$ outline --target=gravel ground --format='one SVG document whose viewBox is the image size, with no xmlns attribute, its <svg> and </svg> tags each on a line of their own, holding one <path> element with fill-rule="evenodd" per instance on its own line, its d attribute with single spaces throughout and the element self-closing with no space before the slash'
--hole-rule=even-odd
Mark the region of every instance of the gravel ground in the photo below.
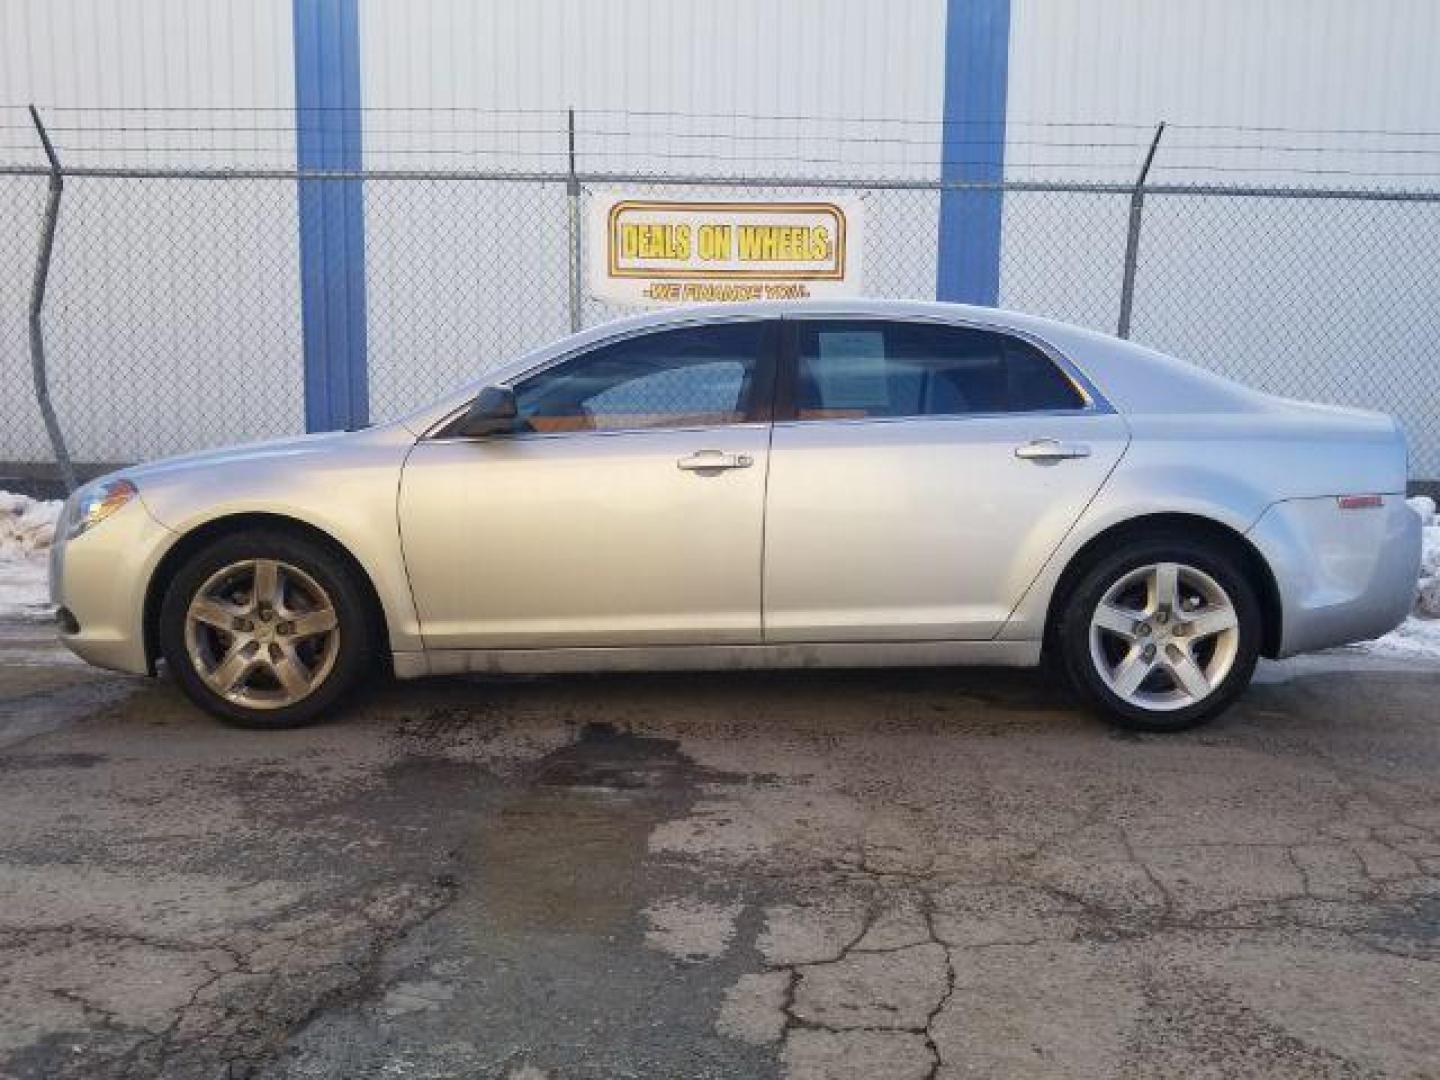
<svg viewBox="0 0 1440 1080">
<path fill-rule="evenodd" d="M 1178 737 L 1120 736 L 1033 675 L 961 671 L 444 681 L 383 687 L 327 726 L 276 735 L 226 730 L 187 707 L 172 685 L 94 672 L 58 654 L 39 624 L 0 622 L 0 1076 L 15 1077 L 668 1077 L 1427 1076 L 1440 1075 L 1440 668 L 1338 657 L 1268 666 L 1242 705 L 1207 730 Z"/>
</svg>

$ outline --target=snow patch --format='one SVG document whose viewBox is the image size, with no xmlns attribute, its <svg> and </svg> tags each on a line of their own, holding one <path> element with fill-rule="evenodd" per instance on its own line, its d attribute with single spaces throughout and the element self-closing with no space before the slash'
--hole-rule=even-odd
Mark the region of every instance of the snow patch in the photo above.
<svg viewBox="0 0 1440 1080">
<path fill-rule="evenodd" d="M 44 501 L 0 490 L 0 560 L 11 560 L 39 555 L 43 558 L 51 544 L 56 523 L 63 504 L 59 501 Z"/>
<path fill-rule="evenodd" d="M 50 611 L 48 599 L 48 553 L 62 505 L 60 501 L 36 500 L 23 495 L 0 491 L 0 617 L 35 620 L 48 618 Z"/>
<path fill-rule="evenodd" d="M 1417 612 L 1440 620 L 1440 521 L 1437 521 L 1436 505 L 1432 498 L 1421 496 L 1406 501 L 1420 516 L 1423 524 L 1422 559 L 1418 589 Z"/>
</svg>

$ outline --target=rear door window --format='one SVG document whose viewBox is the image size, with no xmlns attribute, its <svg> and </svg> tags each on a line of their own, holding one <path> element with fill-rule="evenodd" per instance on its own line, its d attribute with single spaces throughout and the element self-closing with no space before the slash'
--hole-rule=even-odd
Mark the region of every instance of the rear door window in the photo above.
<svg viewBox="0 0 1440 1080">
<path fill-rule="evenodd" d="M 988 330 L 915 322 L 864 320 L 799 320 L 795 391 L 795 418 L 802 420 L 856 419 L 1069 410 L 1083 408 L 1086 401 L 1072 382 L 1039 350 L 1023 340 Z"/>
</svg>

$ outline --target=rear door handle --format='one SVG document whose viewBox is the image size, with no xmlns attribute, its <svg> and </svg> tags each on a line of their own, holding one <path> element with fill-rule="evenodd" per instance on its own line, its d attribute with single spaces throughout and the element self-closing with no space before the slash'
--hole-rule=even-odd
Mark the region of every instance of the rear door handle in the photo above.
<svg viewBox="0 0 1440 1080">
<path fill-rule="evenodd" d="M 1074 443 L 1066 443 L 1050 438 L 1040 438 L 1015 448 L 1014 453 L 1017 458 L 1043 463 L 1050 463 L 1068 459 L 1089 457 L 1092 451 L 1088 445 Z"/>
<path fill-rule="evenodd" d="M 726 453 L 718 450 L 705 449 L 677 461 L 678 468 L 689 471 L 704 471 L 749 468 L 753 463 L 751 455 Z"/>
</svg>

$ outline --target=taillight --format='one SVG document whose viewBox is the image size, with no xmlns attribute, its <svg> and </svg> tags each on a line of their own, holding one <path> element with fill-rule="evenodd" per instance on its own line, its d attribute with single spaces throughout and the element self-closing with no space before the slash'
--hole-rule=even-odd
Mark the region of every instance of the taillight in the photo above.
<svg viewBox="0 0 1440 1080">
<path fill-rule="evenodd" d="M 1355 510 L 1376 509 L 1383 506 L 1383 497 L 1378 494 L 1365 494 L 1363 495 L 1347 495 L 1336 498 L 1340 510 Z"/>
</svg>

